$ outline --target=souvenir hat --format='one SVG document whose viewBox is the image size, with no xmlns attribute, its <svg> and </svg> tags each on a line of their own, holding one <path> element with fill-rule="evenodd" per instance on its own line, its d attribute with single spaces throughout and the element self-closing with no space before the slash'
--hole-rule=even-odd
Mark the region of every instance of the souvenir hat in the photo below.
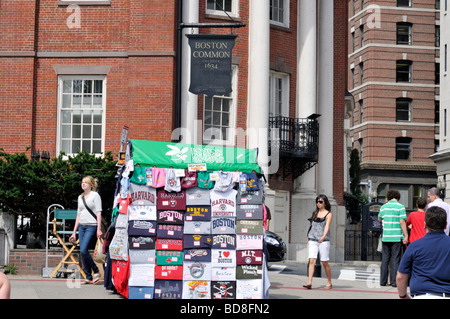
<svg viewBox="0 0 450 319">
<path fill-rule="evenodd" d="M 215 249 L 236 249 L 236 235 L 234 234 L 215 234 L 213 235 L 212 236 L 212 248 Z"/>
<path fill-rule="evenodd" d="M 157 280 L 159 279 L 155 280 L 154 293 L 154 299 L 182 299 L 182 291 L 183 285 L 181 280 Z M 173 267 L 175 266 L 170 266 Z"/>
</svg>

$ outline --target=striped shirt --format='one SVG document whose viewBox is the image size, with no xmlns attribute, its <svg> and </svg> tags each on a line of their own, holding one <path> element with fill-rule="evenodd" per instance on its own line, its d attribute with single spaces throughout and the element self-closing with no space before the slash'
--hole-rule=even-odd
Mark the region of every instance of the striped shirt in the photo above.
<svg viewBox="0 0 450 319">
<path fill-rule="evenodd" d="M 395 200 L 391 200 L 382 206 L 379 213 L 378 218 L 382 221 L 383 229 L 382 242 L 399 242 L 403 240 L 403 235 L 400 223 L 401 218 L 407 220 L 406 211 L 404 205 Z"/>
</svg>

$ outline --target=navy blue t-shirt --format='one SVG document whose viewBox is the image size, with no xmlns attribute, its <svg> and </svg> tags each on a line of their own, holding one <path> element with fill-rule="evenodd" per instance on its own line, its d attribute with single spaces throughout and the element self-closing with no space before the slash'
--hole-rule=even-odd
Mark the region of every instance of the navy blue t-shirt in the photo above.
<svg viewBox="0 0 450 319">
<path fill-rule="evenodd" d="M 411 295 L 430 293 L 450 293 L 450 272 L 449 268 L 450 262 L 450 237 L 443 232 L 438 231 L 436 232 L 428 232 L 423 238 L 416 240 L 408 246 L 399 266 L 398 271 L 402 273 L 411 275 L 410 284 L 410 291 Z"/>
</svg>

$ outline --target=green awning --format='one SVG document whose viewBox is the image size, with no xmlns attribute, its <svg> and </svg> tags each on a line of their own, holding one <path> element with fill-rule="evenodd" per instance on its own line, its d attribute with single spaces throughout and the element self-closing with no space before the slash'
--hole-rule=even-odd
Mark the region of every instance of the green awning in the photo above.
<svg viewBox="0 0 450 319">
<path fill-rule="evenodd" d="M 250 149 L 203 145 L 162 142 L 158 141 L 139 140 L 131 139 L 132 149 L 132 157 L 135 165 L 138 164 L 145 167 L 154 166 L 161 168 L 187 168 L 189 164 L 206 164 L 208 170 L 215 170 L 249 172 L 255 171 L 260 174 L 260 168 L 256 161 L 257 159 L 257 149 Z"/>
</svg>

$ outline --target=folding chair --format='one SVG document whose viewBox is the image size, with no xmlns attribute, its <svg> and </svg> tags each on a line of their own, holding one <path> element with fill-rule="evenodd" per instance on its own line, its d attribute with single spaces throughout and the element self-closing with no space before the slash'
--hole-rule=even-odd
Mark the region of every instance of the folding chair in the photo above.
<svg viewBox="0 0 450 319">
<path fill-rule="evenodd" d="M 77 216 L 77 210 L 56 209 L 54 210 L 53 229 L 53 233 L 57 238 L 66 253 L 63 258 L 55 268 L 49 277 L 51 278 L 58 272 L 71 272 L 67 267 L 66 269 L 66 264 L 72 264 L 78 267 L 83 278 L 87 278 L 84 272 L 72 254 L 75 249 L 78 245 L 79 239 L 74 243 L 70 242 L 65 242 L 64 239 L 67 235 L 71 235 L 73 231 L 69 231 L 65 229 L 65 220 L 75 220 Z M 57 227 L 58 220 L 62 220 L 63 228 L 62 230 L 58 230 Z M 69 243 L 72 247 L 68 247 Z M 71 261 L 68 260 L 70 257 Z"/>
</svg>

